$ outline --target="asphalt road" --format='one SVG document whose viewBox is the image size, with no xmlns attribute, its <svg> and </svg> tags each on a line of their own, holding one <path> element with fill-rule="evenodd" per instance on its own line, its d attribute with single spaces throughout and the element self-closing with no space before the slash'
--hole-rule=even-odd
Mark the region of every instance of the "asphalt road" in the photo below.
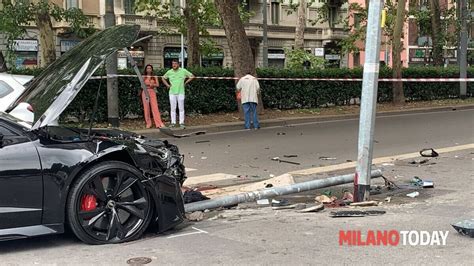
<svg viewBox="0 0 474 266">
<path fill-rule="evenodd" d="M 152 260 L 150 265 L 341 265 L 471 265 L 474 252 L 474 239 L 458 234 L 449 223 L 474 217 L 474 205 L 472 201 L 474 186 L 474 149 L 458 152 L 448 153 L 432 160 L 437 164 L 429 164 L 419 167 L 406 165 L 389 167 L 390 176 L 405 176 L 404 181 L 400 177 L 395 181 L 401 185 L 415 175 L 434 181 L 434 188 L 420 190 L 420 196 L 412 199 L 405 196 L 406 192 L 392 196 L 392 202 L 368 209 L 385 210 L 386 214 L 379 216 L 340 218 L 329 218 L 329 212 L 338 209 L 327 209 L 317 213 L 298 213 L 293 210 L 275 211 L 268 207 L 228 210 L 209 214 L 218 216 L 201 222 L 185 224 L 178 230 L 159 235 L 150 232 L 140 240 L 119 245 L 93 246 L 83 244 L 70 234 L 66 235 L 49 236 L 5 242 L 0 242 L 0 265 L 126 265 L 129 258 L 146 257 Z M 369 230 L 407 230 L 426 231 L 431 234 L 435 231 L 448 232 L 446 246 L 431 245 L 419 246 L 402 245 L 394 246 L 339 246 L 339 230 L 356 230 L 367 236 Z M 341 190 L 339 186 L 332 190 Z M 383 199 L 387 195 L 378 195 Z"/>
<path fill-rule="evenodd" d="M 189 177 L 219 173 L 238 175 L 258 176 L 264 178 L 272 174 L 277 175 L 296 170 L 346 162 L 348 160 L 356 161 L 357 157 L 358 119 L 312 123 L 287 127 L 263 128 L 257 131 L 245 131 L 221 132 L 186 138 L 169 140 L 178 145 L 185 156 L 185 166 L 196 170 L 188 172 Z M 439 148 L 474 143 L 474 110 L 461 110 L 411 114 L 381 116 L 376 119 L 374 158 L 385 156 L 416 152 L 424 148 Z M 300 163 L 296 165 L 271 161 L 274 156 Z M 330 161 L 320 159 L 322 156 L 338 158 Z M 297 158 L 283 158 L 284 155 L 297 155 Z"/>
</svg>

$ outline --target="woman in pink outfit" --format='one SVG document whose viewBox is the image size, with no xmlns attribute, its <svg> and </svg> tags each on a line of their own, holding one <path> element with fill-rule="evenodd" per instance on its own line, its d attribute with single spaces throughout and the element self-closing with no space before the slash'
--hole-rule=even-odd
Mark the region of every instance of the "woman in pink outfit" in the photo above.
<svg viewBox="0 0 474 266">
<path fill-rule="evenodd" d="M 152 65 L 148 64 L 145 68 L 144 77 L 143 75 L 145 85 L 146 85 L 149 96 L 149 104 L 146 100 L 146 95 L 144 91 L 141 92 L 141 95 L 144 108 L 144 115 L 146 124 L 146 128 L 152 128 L 152 123 L 150 111 L 150 105 L 151 107 L 151 111 L 156 128 L 164 127 L 164 123 L 162 122 L 160 113 L 159 111 L 157 98 L 155 90 L 159 85 L 158 79 L 153 73 L 153 69 Z"/>
</svg>

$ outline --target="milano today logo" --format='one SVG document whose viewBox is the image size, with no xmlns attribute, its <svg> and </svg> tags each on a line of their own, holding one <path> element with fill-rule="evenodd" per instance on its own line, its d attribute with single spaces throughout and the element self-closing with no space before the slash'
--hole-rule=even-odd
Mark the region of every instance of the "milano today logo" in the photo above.
<svg viewBox="0 0 474 266">
<path fill-rule="evenodd" d="M 345 231 L 341 230 L 339 233 L 339 245 L 342 246 L 397 246 L 401 245 L 408 246 L 406 245 L 415 246 L 445 246 L 449 232 L 450 231 L 405 231 L 389 230 L 381 231 L 369 230 L 363 233 L 359 230 L 353 230 Z"/>
</svg>

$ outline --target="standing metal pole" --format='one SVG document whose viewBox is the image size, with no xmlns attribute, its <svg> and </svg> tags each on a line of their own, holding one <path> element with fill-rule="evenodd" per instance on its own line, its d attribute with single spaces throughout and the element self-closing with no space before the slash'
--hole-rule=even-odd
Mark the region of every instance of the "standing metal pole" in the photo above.
<svg viewBox="0 0 474 266">
<path fill-rule="evenodd" d="M 460 82 L 460 97 L 462 98 L 466 97 L 467 93 L 467 85 L 466 81 L 461 80 L 467 78 L 467 54 L 468 38 L 467 23 L 467 19 L 468 13 L 466 0 L 459 0 L 459 6 L 460 10 L 459 11 L 461 21 L 460 44 L 459 57 L 460 77 L 461 81 Z"/>
<path fill-rule="evenodd" d="M 263 67 L 268 67 L 268 32 L 267 13 L 267 0 L 264 0 L 263 3 L 262 9 L 263 17 L 263 60 Z"/>
<path fill-rule="evenodd" d="M 108 123 L 112 125 L 112 127 L 119 127 L 119 107 L 118 84 L 118 80 L 116 76 L 117 72 L 117 53 L 114 53 L 108 57 L 106 62 L 107 82 L 107 99 L 108 119 Z M 111 27 L 116 25 L 116 20 L 114 12 L 114 0 L 106 0 L 106 10 L 104 20 L 105 28 Z"/>
<path fill-rule="evenodd" d="M 184 35 L 185 34 L 181 33 L 181 54 L 180 52 L 181 67 L 184 68 L 184 63 L 185 59 L 184 52 Z M 185 0 L 180 0 L 180 1 L 181 10 L 180 8 L 181 16 L 184 16 Z"/>
<path fill-rule="evenodd" d="M 383 5 L 383 0 L 370 0 L 369 8 L 367 29 L 365 51 L 365 59 L 363 79 L 363 84 L 361 100 L 361 106 L 359 127 L 358 150 L 358 162 L 356 170 L 356 174 L 354 180 L 354 194 L 357 201 L 363 201 L 368 200 L 369 196 L 370 186 L 371 168 L 373 153 L 373 143 L 378 83 L 378 79 L 380 63 L 379 63 L 381 39 L 381 16 Z"/>
</svg>

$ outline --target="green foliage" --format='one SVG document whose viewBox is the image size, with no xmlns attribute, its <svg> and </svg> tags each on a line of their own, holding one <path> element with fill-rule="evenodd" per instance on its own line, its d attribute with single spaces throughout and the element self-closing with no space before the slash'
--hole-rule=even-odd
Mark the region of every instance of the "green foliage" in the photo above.
<svg viewBox="0 0 474 266">
<path fill-rule="evenodd" d="M 286 61 L 286 68 L 291 69 L 303 70 L 305 68 L 304 66 L 305 62 L 309 62 L 310 66 L 309 68 L 314 69 L 319 69 L 324 68 L 324 66 L 326 62 L 323 58 L 317 57 L 311 53 L 309 53 L 302 49 L 296 49 L 292 50 L 290 49 L 286 49 L 285 52 L 287 60 Z"/>
<path fill-rule="evenodd" d="M 70 23 L 70 27 L 69 31 L 77 34 L 79 38 L 84 38 L 90 35 L 95 31 L 87 18 L 80 9 L 75 8 L 69 9 L 65 9 L 49 2 L 45 0 L 37 1 L 39 2 L 20 1 L 2 0 L 2 7 L 0 10 L 0 33 L 5 35 L 7 43 L 7 61 L 14 67 L 15 56 L 13 50 L 14 40 L 20 38 L 26 34 L 26 29 L 25 25 L 35 24 L 38 14 L 47 13 L 57 21 L 66 21 Z"/>
<path fill-rule="evenodd" d="M 359 98 L 361 94 L 362 82 L 358 81 L 330 81 L 260 80 L 263 103 L 266 108 L 290 109 L 301 108 L 316 108 L 330 104 L 347 105 L 355 98 Z M 219 80 L 197 79 L 186 86 L 186 109 L 188 113 L 199 113 L 203 114 L 236 111 L 235 86 L 234 80 Z M 72 116 L 83 120 L 88 118 L 93 109 L 94 100 L 100 86 L 100 102 L 97 117 L 99 121 L 107 121 L 106 80 L 93 80 L 88 81 L 84 87 L 65 112 L 63 117 Z M 459 96 L 459 82 L 404 82 L 405 95 L 408 101 L 423 101 L 452 98 Z M 258 69 L 256 75 L 260 78 L 362 78 L 363 74 L 362 68 L 352 69 L 343 69 L 329 68 L 325 69 L 296 70 L 292 69 Z M 142 107 L 138 91 L 140 87 L 138 79 L 134 77 L 128 78 L 119 78 L 119 105 L 121 119 L 127 115 L 137 115 L 142 116 Z M 410 78 L 459 78 L 459 70 L 455 68 L 413 67 L 403 69 L 403 77 Z M 234 77 L 232 69 L 208 68 L 189 69 L 198 77 L 208 76 L 225 77 Z M 379 82 L 378 102 L 392 102 L 392 82 Z M 160 110 L 165 114 L 169 109 L 169 102 L 167 90 L 160 81 L 160 86 L 157 90 Z M 392 72 L 390 68 L 380 68 L 380 78 L 392 78 Z M 15 70 L 16 74 L 38 74 L 40 70 Z M 474 97 L 474 83 L 470 82 L 468 86 L 468 93 L 469 97 Z M 474 78 L 474 68 L 469 68 L 467 77 Z M 161 76 L 167 69 L 160 69 L 154 73 Z M 135 74 L 129 70 L 124 70 L 119 74 Z"/>
</svg>

